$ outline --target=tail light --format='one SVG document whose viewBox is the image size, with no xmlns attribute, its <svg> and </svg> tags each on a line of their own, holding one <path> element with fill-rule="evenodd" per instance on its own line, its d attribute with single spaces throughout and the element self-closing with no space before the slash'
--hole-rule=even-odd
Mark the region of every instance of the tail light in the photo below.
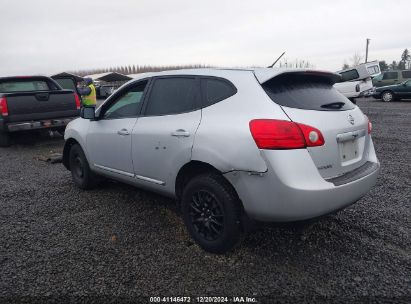
<svg viewBox="0 0 411 304">
<path fill-rule="evenodd" d="M 367 119 L 368 123 L 368 134 L 371 134 L 372 130 L 372 124 L 368 117 L 368 116 L 365 115 Z"/>
<path fill-rule="evenodd" d="M 6 97 L 0 97 L 0 114 L 3 116 L 7 116 L 9 115 L 8 110 L 7 100 Z"/>
<path fill-rule="evenodd" d="M 358 84 L 355 86 L 356 92 L 360 92 L 360 84 Z"/>
<path fill-rule="evenodd" d="M 319 130 L 313 127 L 306 125 L 289 121 L 264 119 L 251 120 L 249 125 L 251 133 L 259 149 L 295 149 L 318 146 L 324 145 L 325 142 L 323 136 Z"/>
<path fill-rule="evenodd" d="M 79 110 L 81 107 L 81 102 L 79 97 L 78 94 L 74 93 L 75 101 L 76 105 L 76 109 Z"/>
</svg>

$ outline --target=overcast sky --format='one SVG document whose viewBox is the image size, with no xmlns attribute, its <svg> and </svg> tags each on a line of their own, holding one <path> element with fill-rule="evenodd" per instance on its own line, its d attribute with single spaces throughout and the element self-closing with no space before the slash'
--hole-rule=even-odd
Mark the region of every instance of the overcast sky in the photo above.
<svg viewBox="0 0 411 304">
<path fill-rule="evenodd" d="M 410 15 L 411 0 L 380 1 L 376 0 L 366 1 L 355 0 L 333 1 L 294 1 L 290 0 L 276 1 L 205 0 L 199 1 L 177 0 L 150 1 L 136 0 L 69 0 L 39 0 L 33 1 L 11 0 L 0 0 L 0 75 L 47 74 L 63 71 L 106 67 L 131 64 L 146 65 L 205 64 L 223 66 L 267 66 L 285 50 L 287 60 L 307 60 L 317 68 L 336 71 L 356 52 L 365 55 L 365 38 L 371 38 L 369 58 L 389 61 L 398 60 L 403 49 L 411 47 Z M 402 18 L 393 17 L 403 14 Z"/>
</svg>

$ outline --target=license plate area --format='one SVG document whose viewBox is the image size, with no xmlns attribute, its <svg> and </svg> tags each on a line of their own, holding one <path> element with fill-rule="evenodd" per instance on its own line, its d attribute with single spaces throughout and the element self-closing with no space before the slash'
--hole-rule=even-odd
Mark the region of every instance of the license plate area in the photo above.
<svg viewBox="0 0 411 304">
<path fill-rule="evenodd" d="M 352 161 L 357 159 L 360 157 L 358 141 L 357 139 L 353 139 L 355 140 L 351 140 L 340 142 L 339 144 L 340 156 L 340 160 L 342 164 L 346 164 L 348 162 L 352 162 Z"/>
</svg>

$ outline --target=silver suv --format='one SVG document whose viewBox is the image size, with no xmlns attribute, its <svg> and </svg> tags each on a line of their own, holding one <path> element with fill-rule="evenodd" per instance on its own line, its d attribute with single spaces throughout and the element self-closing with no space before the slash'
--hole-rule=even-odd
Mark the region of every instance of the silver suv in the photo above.
<svg viewBox="0 0 411 304">
<path fill-rule="evenodd" d="M 83 108 L 81 118 L 70 123 L 65 132 L 64 164 L 71 172 L 75 184 L 83 189 L 94 187 L 102 176 L 145 188 L 176 199 L 181 205 L 184 221 L 191 236 L 201 247 L 210 252 L 221 253 L 231 249 L 239 239 L 247 219 L 262 221 L 296 221 L 317 217 L 350 205 L 367 193 L 376 181 L 380 166 L 376 156 L 370 134 L 372 125 L 362 111 L 332 87 L 340 76 L 333 73 L 308 70 L 280 70 L 268 69 L 196 69 L 144 74 L 124 85 L 98 108 Z"/>
</svg>

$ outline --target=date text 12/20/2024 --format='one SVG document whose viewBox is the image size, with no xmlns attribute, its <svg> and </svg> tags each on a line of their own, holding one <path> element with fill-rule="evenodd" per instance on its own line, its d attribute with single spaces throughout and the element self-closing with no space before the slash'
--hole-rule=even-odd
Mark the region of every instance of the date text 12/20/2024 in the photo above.
<svg viewBox="0 0 411 304">
<path fill-rule="evenodd" d="M 259 303 L 255 297 L 244 297 L 240 296 L 226 297 L 208 297 L 210 296 L 188 297 L 182 296 L 180 297 L 150 297 L 149 301 L 152 303 Z"/>
</svg>

